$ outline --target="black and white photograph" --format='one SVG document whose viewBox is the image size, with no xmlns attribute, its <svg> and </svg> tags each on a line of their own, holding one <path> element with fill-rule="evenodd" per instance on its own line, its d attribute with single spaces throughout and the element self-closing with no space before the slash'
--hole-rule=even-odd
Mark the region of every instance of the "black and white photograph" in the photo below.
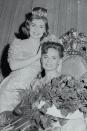
<svg viewBox="0 0 87 131">
<path fill-rule="evenodd" d="M 87 0 L 0 0 L 0 131 L 87 131 Z"/>
</svg>

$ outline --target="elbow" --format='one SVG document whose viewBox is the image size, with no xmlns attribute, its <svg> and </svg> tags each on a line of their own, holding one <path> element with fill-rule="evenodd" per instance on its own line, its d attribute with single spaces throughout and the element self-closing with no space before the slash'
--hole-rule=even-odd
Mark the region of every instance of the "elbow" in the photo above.
<svg viewBox="0 0 87 131">
<path fill-rule="evenodd" d="M 8 62 L 11 69 L 13 72 L 15 69 L 14 64 L 11 60 L 10 62 L 10 59 L 8 59 Z"/>
<path fill-rule="evenodd" d="M 12 71 L 15 71 L 17 68 L 15 62 L 11 61 L 9 61 L 9 64 Z"/>
<path fill-rule="evenodd" d="M 12 61 L 8 64 L 10 64 L 10 67 L 12 71 L 18 70 L 23 68 L 22 67 L 20 64 L 20 63 L 15 62 L 13 61 L 12 63 Z"/>
<path fill-rule="evenodd" d="M 15 71 L 16 69 L 15 64 L 10 63 L 10 67 L 12 71 Z"/>
<path fill-rule="evenodd" d="M 11 59 L 12 60 L 8 59 L 8 62 L 12 71 L 15 71 L 17 68 L 15 62 L 16 61 L 14 61 Z"/>
</svg>

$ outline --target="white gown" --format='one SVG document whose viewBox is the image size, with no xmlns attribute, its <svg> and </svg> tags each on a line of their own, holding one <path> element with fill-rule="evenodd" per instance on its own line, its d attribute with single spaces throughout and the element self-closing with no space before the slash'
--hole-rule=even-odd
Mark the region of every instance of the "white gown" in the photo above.
<svg viewBox="0 0 87 131">
<path fill-rule="evenodd" d="M 18 90 L 22 89 L 29 88 L 30 83 L 34 78 L 40 70 L 40 60 L 36 60 L 38 61 L 33 62 L 31 65 L 27 66 L 24 68 L 12 71 L 12 73 L 6 78 L 1 82 L 0 87 L 0 113 L 7 110 L 13 110 L 20 101 Z M 21 59 L 21 60 L 23 59 L 30 58 L 36 55 L 37 53 L 38 47 L 36 48 L 32 46 L 34 45 L 30 45 L 32 44 L 27 42 L 29 42 L 27 38 L 27 40 L 21 40 L 15 39 L 13 43 L 12 43 L 10 47 L 8 57 L 9 55 L 8 59 L 9 57 L 8 61 L 9 61 L 11 65 L 14 64 L 15 59 Z"/>
</svg>

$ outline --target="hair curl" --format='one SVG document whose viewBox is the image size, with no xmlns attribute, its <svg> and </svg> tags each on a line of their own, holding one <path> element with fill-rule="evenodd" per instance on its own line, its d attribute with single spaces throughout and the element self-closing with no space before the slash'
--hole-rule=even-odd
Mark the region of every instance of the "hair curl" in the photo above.
<svg viewBox="0 0 87 131">
<path fill-rule="evenodd" d="M 53 48 L 57 50 L 58 50 L 60 58 L 62 58 L 64 54 L 63 55 L 64 49 L 62 44 L 61 46 L 61 44 L 57 42 L 53 42 L 47 41 L 48 42 L 44 42 L 42 45 L 41 50 L 41 55 L 46 54 L 47 54 L 49 48 Z"/>
</svg>

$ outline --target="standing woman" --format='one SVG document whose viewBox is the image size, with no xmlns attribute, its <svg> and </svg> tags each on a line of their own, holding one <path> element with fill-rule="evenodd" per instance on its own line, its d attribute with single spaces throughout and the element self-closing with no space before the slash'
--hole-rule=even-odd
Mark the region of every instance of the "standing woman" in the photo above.
<svg viewBox="0 0 87 131">
<path fill-rule="evenodd" d="M 19 90 L 21 89 L 25 89 L 25 88 L 29 87 L 30 82 L 33 80 L 36 75 L 40 70 L 40 51 L 39 49 L 41 40 L 48 35 L 48 25 L 47 14 L 47 10 L 43 8 L 39 7 L 35 7 L 32 12 L 29 18 L 29 22 L 28 20 L 30 34 L 28 39 L 23 40 L 15 39 L 11 45 L 8 53 L 8 61 L 10 65 L 12 72 L 8 77 L 4 79 L 0 85 L 0 113 L 7 110 L 13 110 L 16 105 L 20 102 L 20 99 L 18 99 Z"/>
</svg>

